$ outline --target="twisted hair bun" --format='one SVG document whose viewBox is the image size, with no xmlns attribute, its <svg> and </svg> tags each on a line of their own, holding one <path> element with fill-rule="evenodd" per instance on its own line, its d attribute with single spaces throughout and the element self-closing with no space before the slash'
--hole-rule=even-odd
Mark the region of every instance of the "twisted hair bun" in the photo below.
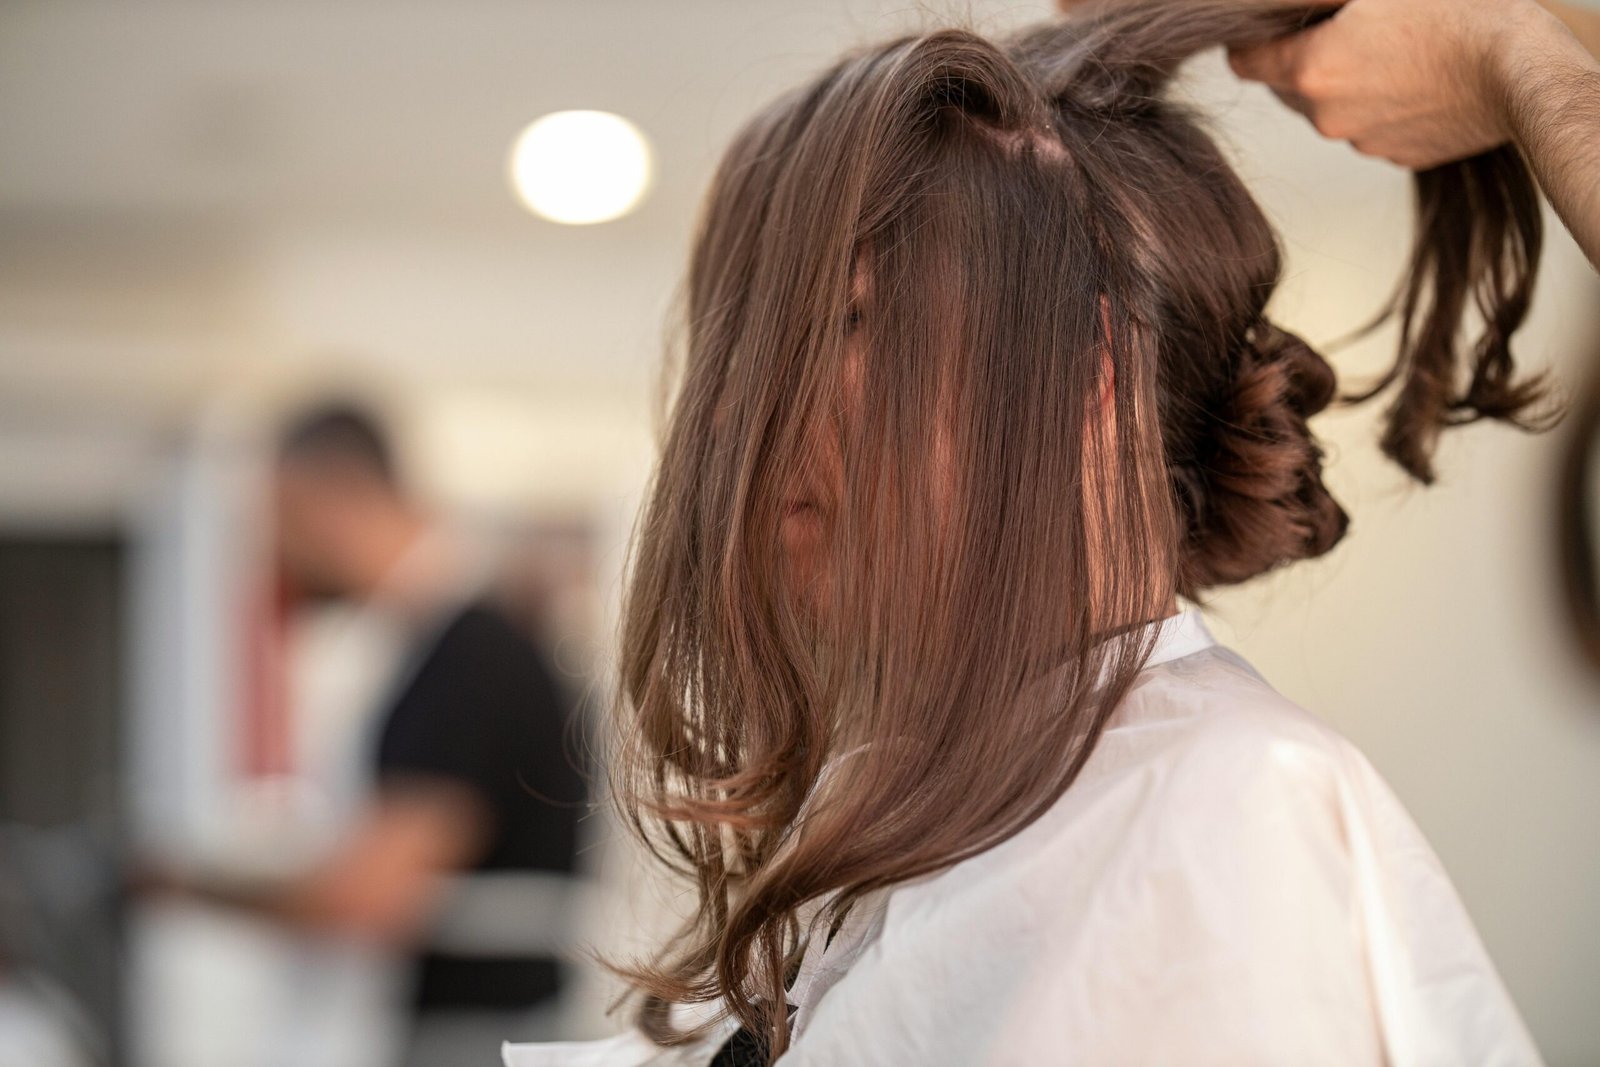
<svg viewBox="0 0 1600 1067">
<path fill-rule="evenodd" d="M 1338 543 L 1348 527 L 1348 516 L 1322 483 L 1322 452 L 1306 421 L 1329 404 L 1336 392 L 1336 375 L 1328 362 L 1298 337 L 1261 318 L 1247 333 L 1232 373 L 1225 375 L 1185 458 L 1173 466 L 1177 494 L 1187 522 L 1182 584 L 1187 595 L 1209 586 L 1241 582 L 1285 563 L 1320 556 Z"/>
</svg>

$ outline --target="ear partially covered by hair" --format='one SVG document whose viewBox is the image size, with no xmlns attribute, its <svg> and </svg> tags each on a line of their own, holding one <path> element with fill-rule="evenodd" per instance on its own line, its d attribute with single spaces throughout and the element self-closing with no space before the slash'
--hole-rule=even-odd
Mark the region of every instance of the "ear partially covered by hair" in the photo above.
<svg viewBox="0 0 1600 1067">
<path fill-rule="evenodd" d="M 1380 448 L 1414 478 L 1428 485 L 1434 481 L 1433 456 L 1441 431 L 1489 417 L 1529 430 L 1547 429 L 1562 417 L 1558 406 L 1541 406 L 1550 397 L 1544 373 L 1517 382 L 1509 342 L 1528 312 L 1542 243 L 1542 225 L 1537 188 L 1525 162 L 1514 148 L 1508 146 L 1416 174 L 1416 234 L 1408 265 L 1394 296 L 1367 330 L 1397 317 L 1401 329 L 1397 362 L 1366 390 L 1341 397 L 1342 404 L 1365 402 L 1399 380 L 1399 389 L 1386 411 Z M 1461 339 L 1470 302 L 1482 320 L 1482 333 L 1468 352 Z"/>
</svg>

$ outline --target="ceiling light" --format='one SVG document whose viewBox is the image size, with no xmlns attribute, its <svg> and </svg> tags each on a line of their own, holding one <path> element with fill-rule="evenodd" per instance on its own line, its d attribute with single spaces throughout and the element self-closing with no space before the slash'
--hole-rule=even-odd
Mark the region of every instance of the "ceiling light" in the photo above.
<svg viewBox="0 0 1600 1067">
<path fill-rule="evenodd" d="M 522 203 L 535 214 L 555 222 L 578 225 L 614 220 L 635 208 L 649 189 L 653 169 L 648 141 L 636 127 L 623 117 L 603 111 L 574 110 L 551 113 L 539 118 L 522 131 L 512 148 L 509 164 L 512 185 Z"/>
</svg>

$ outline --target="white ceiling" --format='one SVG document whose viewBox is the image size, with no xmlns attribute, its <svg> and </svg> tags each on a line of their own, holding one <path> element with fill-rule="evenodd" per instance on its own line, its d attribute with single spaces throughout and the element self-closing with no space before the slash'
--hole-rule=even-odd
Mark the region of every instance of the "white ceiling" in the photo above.
<svg viewBox="0 0 1600 1067">
<path fill-rule="evenodd" d="M 660 149 L 661 183 L 656 197 L 625 230 L 627 239 L 679 235 L 711 160 L 735 124 L 763 99 L 830 59 L 842 47 L 924 18 L 971 17 L 990 27 L 1047 13 L 1047 2 L 909 4 L 890 0 L 822 0 L 810 3 L 616 0 L 477 0 L 306 2 L 37 0 L 0 6 L 0 209 L 157 212 L 187 217 L 272 220 L 364 217 L 426 225 L 517 225 L 523 219 L 504 191 L 503 162 L 510 140 L 527 121 L 549 110 L 583 106 L 618 111 L 641 125 Z"/>
</svg>

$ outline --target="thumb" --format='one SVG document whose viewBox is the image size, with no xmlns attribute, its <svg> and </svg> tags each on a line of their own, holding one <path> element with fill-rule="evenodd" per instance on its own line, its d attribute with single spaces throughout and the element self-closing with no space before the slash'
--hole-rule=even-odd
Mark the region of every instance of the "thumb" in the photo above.
<svg viewBox="0 0 1600 1067">
<path fill-rule="evenodd" d="M 1290 89 L 1297 84 L 1308 53 L 1323 27 L 1318 26 L 1266 42 L 1248 46 L 1229 47 L 1228 52 L 1229 65 L 1236 75 L 1245 80 L 1261 82 L 1275 89 Z"/>
</svg>

